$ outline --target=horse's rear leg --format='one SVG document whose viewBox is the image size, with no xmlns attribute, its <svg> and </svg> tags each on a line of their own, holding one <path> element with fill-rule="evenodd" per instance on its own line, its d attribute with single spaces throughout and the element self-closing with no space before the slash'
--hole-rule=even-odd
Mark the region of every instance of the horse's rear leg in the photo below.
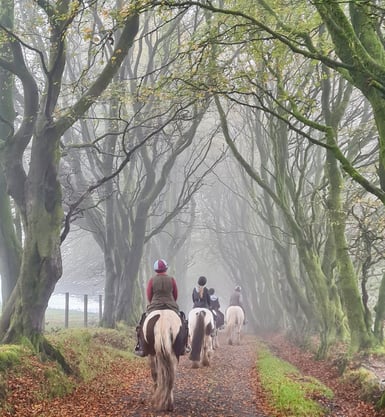
<svg viewBox="0 0 385 417">
<path fill-rule="evenodd" d="M 240 345 L 241 339 L 241 327 L 238 327 L 237 332 L 237 344 Z"/>
<path fill-rule="evenodd" d="M 199 361 L 192 361 L 192 366 L 191 364 L 192 369 L 196 369 L 200 367 Z"/>
<path fill-rule="evenodd" d="M 233 330 L 231 324 L 228 328 L 227 333 L 228 345 L 233 345 Z"/>
<path fill-rule="evenodd" d="M 203 349 L 202 362 L 202 366 L 210 366 L 211 359 L 212 353 L 213 355 L 212 342 L 213 344 L 212 337 L 210 336 L 206 336 L 206 338 L 204 342 L 205 343 Z"/>
<path fill-rule="evenodd" d="M 152 355 L 149 355 L 148 358 L 149 358 L 149 362 L 151 374 L 153 382 L 153 391 L 155 392 L 157 388 L 157 377 L 158 379 L 157 370 L 157 366 L 156 357 Z"/>
<path fill-rule="evenodd" d="M 210 363 L 208 351 L 206 348 L 205 351 L 203 355 L 202 362 L 202 366 L 210 366 Z"/>
</svg>

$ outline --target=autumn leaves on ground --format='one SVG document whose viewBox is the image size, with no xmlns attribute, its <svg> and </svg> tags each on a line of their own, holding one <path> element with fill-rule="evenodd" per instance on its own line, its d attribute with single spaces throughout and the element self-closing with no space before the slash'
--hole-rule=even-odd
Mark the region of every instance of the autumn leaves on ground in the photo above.
<svg viewBox="0 0 385 417">
<path fill-rule="evenodd" d="M 220 347 L 216 350 L 210 368 L 191 369 L 191 364 L 187 357 L 181 357 L 175 387 L 175 410 L 171 413 L 156 412 L 151 407 L 151 379 L 146 358 L 136 358 L 131 353 L 133 344 L 132 331 L 82 330 L 78 329 L 54 334 L 49 337 L 63 353 L 75 372 L 71 377 L 66 377 L 53 363 L 40 361 L 25 348 L 2 346 L 0 352 L 0 415 L 6 417 L 14 416 L 23 417 L 113 417 L 151 417 L 162 416 L 185 417 L 301 417 L 305 416 L 364 417 L 384 417 L 385 412 L 376 410 L 371 402 L 362 400 L 362 390 L 357 383 L 340 377 L 336 367 L 329 361 L 317 362 L 311 352 L 301 350 L 282 336 L 257 337 L 244 334 L 241 346 L 230 346 L 225 343 L 224 333 L 220 333 Z M 312 401 L 319 411 L 304 413 L 299 392 L 303 393 L 304 401 Z M 274 386 L 273 376 L 277 370 L 281 380 Z M 265 354 L 267 359 L 264 370 L 262 358 Z"/>
</svg>

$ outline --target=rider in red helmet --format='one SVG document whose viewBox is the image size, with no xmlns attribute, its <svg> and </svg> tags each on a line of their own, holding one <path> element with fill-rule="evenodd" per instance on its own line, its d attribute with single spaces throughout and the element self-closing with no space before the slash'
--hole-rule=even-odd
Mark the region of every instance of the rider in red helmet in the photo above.
<svg viewBox="0 0 385 417">
<path fill-rule="evenodd" d="M 160 259 L 154 262 L 154 271 L 157 273 L 148 282 L 146 291 L 147 299 L 149 303 L 147 307 L 147 313 L 155 310 L 170 309 L 179 313 L 179 307 L 176 301 L 178 297 L 178 291 L 175 278 L 168 275 L 167 272 L 168 266 L 166 260 Z"/>
<path fill-rule="evenodd" d="M 186 319 L 183 312 L 180 312 L 177 302 L 178 294 L 178 290 L 175 278 L 167 274 L 168 264 L 164 259 L 160 259 L 154 262 L 154 270 L 156 273 L 148 282 L 146 292 L 148 303 L 146 311 L 142 316 L 139 324 L 136 330 L 137 330 L 138 342 L 135 348 L 135 353 L 139 356 L 145 356 L 145 352 L 143 350 L 143 341 L 142 339 L 143 335 L 142 328 L 146 315 L 150 312 L 156 310 L 170 309 L 175 311 L 179 315 L 181 316 L 183 330 L 187 333 L 188 332 Z"/>
</svg>

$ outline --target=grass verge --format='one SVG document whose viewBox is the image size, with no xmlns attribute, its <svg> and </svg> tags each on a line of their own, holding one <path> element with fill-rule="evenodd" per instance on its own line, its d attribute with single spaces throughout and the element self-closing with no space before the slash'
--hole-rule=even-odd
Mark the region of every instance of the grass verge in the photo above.
<svg viewBox="0 0 385 417">
<path fill-rule="evenodd" d="M 79 384 L 88 382 L 96 378 L 111 367 L 116 360 L 123 361 L 130 361 L 135 357 L 131 352 L 134 345 L 134 330 L 121 326 L 117 330 L 98 328 L 79 328 L 55 330 L 51 333 L 46 334 L 47 339 L 61 352 L 74 374 L 69 376 L 65 374 L 57 363 L 50 361 L 42 362 L 29 345 L 6 345 L 0 346 L 0 415 L 23 415 L 21 410 L 32 409 L 37 402 L 63 397 L 73 391 Z"/>
<path fill-rule="evenodd" d="M 268 400 L 271 406 L 276 410 L 279 415 L 290 417 L 320 417 L 325 415 L 326 410 L 317 400 L 324 398 L 330 400 L 333 396 L 333 392 L 327 387 L 314 378 L 309 377 L 305 377 L 292 365 L 272 355 L 268 349 L 262 345 L 258 345 L 257 368 L 258 368 L 262 385 L 267 394 Z"/>
</svg>

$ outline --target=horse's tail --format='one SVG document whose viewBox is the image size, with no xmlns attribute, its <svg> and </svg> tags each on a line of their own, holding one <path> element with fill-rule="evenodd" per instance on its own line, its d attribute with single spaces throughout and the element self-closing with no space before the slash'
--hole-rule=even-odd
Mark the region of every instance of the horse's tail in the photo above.
<svg viewBox="0 0 385 417">
<path fill-rule="evenodd" d="M 180 319 L 176 315 L 176 320 L 170 320 L 170 317 L 158 316 L 158 320 L 155 324 L 153 333 L 154 337 L 154 347 L 157 364 L 156 372 L 157 374 L 157 382 L 153 400 L 156 408 L 160 409 L 170 401 L 170 397 L 174 384 L 178 360 L 173 349 L 174 342 L 180 330 Z M 170 405 L 170 404 L 166 405 L 166 410 Z"/>
<path fill-rule="evenodd" d="M 192 342 L 190 358 L 193 361 L 199 361 L 201 353 L 202 346 L 204 342 L 205 330 L 205 321 L 206 311 L 200 311 L 196 313 L 196 317 L 195 326 L 192 337 Z"/>
</svg>

